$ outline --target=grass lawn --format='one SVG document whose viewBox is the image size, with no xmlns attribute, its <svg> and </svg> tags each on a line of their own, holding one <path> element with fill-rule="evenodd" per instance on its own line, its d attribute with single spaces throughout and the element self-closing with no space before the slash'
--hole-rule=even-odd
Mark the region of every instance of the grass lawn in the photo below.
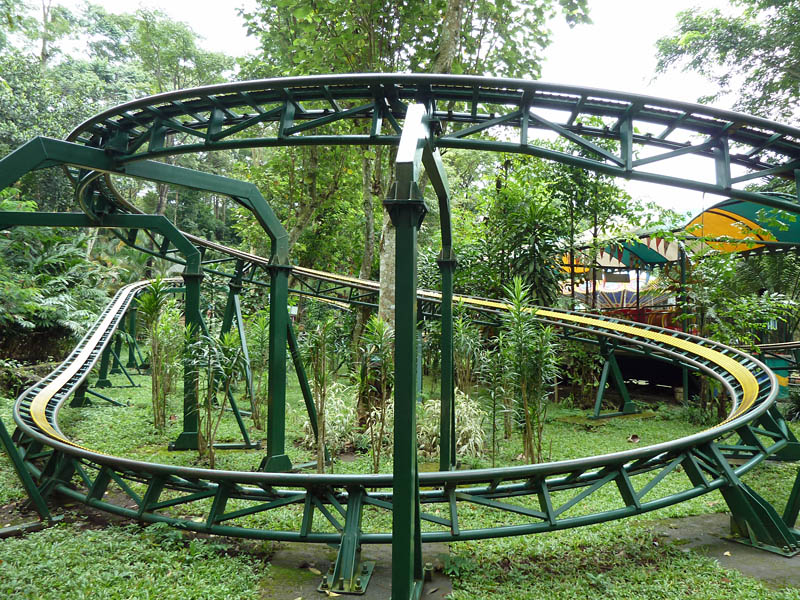
<svg viewBox="0 0 800 600">
<path fill-rule="evenodd" d="M 454 581 L 453 599 L 561 598 L 800 598 L 800 589 L 774 589 L 721 566 L 716 561 L 656 537 L 649 523 L 655 519 L 726 511 L 726 505 L 717 491 L 681 504 L 627 520 L 534 536 L 454 543 L 444 567 Z M 100 523 L 84 518 L 80 504 L 60 509 L 68 514 L 67 522 L 24 537 L 0 541 L 0 598 L 260 598 L 270 585 L 269 544 L 189 535 L 166 527 Z M 195 452 L 167 452 L 166 445 L 180 433 L 180 389 L 170 404 L 167 431 L 157 436 L 150 424 L 149 378 L 135 375 L 139 388 L 112 388 L 103 392 L 131 406 L 116 407 L 95 399 L 91 407 L 63 410 L 60 422 L 65 433 L 74 440 L 96 450 L 151 461 L 187 465 L 203 465 Z M 632 417 L 596 422 L 583 422 L 584 411 L 551 406 L 545 431 L 545 444 L 554 460 L 631 448 L 630 436 L 639 436 L 638 446 L 676 438 L 701 429 L 685 420 L 683 411 L 663 404 L 651 418 Z M 796 465 L 770 464 L 757 467 L 745 480 L 781 510 L 793 482 Z M 287 417 L 287 452 L 295 464 L 314 460 L 312 453 L 295 442 L 302 438 L 305 409 L 294 378 L 290 377 Z M 25 498 L 7 457 L 0 452 L 0 507 Z M 218 469 L 252 470 L 258 467 L 263 451 L 217 451 Z M 503 443 L 496 459 L 498 465 L 520 464 L 521 441 L 515 437 Z M 352 461 L 335 463 L 336 472 L 371 472 L 370 453 L 357 453 Z M 218 442 L 241 441 L 233 416 L 225 417 Z M 1 398 L 0 417 L 11 430 L 11 399 Z M 464 467 L 489 467 L 491 456 L 464 459 Z M 683 474 L 669 474 L 662 485 L 682 485 Z M 391 472 L 391 455 L 383 458 L 381 471 Z M 602 509 L 606 498 L 596 494 L 593 509 Z M 365 527 L 388 528 L 386 521 L 369 522 Z M 250 429 L 251 439 L 263 439 L 263 432 Z M 290 510 L 285 513 L 290 524 L 298 515 Z M 436 457 L 421 457 L 422 461 L 436 462 Z M 252 515 L 254 525 L 263 516 Z M 476 522 L 483 518 L 476 510 Z"/>
</svg>

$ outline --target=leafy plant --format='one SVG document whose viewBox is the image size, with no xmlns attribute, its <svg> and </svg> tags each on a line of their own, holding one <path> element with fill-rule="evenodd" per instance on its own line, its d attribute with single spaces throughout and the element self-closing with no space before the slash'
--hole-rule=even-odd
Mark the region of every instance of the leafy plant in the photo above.
<svg viewBox="0 0 800 600">
<path fill-rule="evenodd" d="M 252 400 L 251 415 L 255 428 L 263 431 L 266 425 L 267 409 L 269 350 L 269 327 L 270 321 L 268 307 L 255 312 L 247 322 L 247 338 L 249 346 L 250 365 L 253 378 L 254 396 Z"/>
<path fill-rule="evenodd" d="M 366 444 L 363 433 L 359 431 L 355 414 L 357 387 L 352 385 L 345 385 L 335 381 L 329 384 L 326 399 L 326 439 L 325 443 L 332 455 L 336 455 L 351 450 L 366 448 Z M 303 427 L 303 445 L 310 449 L 316 448 L 317 442 L 309 421 L 305 421 Z"/>
<path fill-rule="evenodd" d="M 316 446 L 317 456 L 317 472 L 323 473 L 325 465 L 326 427 L 326 402 L 330 385 L 330 379 L 335 371 L 335 360 L 333 335 L 334 323 L 334 317 L 330 316 L 314 328 L 304 333 L 303 340 L 303 347 L 305 356 L 310 367 L 313 391 L 317 415 L 317 442 Z"/>
<path fill-rule="evenodd" d="M 367 323 L 362 340 L 363 345 L 362 353 L 365 366 L 360 386 L 368 390 L 368 397 L 372 400 L 367 417 L 367 429 L 370 436 L 373 472 L 378 473 L 387 429 L 387 416 L 389 401 L 394 381 L 394 331 L 388 323 L 374 314 Z"/>
<path fill-rule="evenodd" d="M 591 345 L 571 340 L 567 340 L 562 342 L 559 348 L 559 358 L 564 384 L 569 387 L 569 398 L 564 401 L 574 407 L 585 409 L 593 405 L 596 389 L 603 363 L 603 358 L 596 346 Z"/>
<path fill-rule="evenodd" d="M 200 457 L 208 457 L 210 468 L 215 468 L 215 451 L 214 446 L 219 428 L 234 381 L 243 379 L 246 375 L 246 363 L 237 331 L 230 331 L 220 339 L 207 335 L 202 335 L 187 347 L 191 367 L 197 372 L 200 391 L 198 398 L 198 450 Z"/>
<path fill-rule="evenodd" d="M 474 373 L 478 366 L 481 348 L 480 331 L 463 314 L 460 314 L 453 319 L 454 384 L 465 393 L 470 394 L 473 385 Z"/>
<path fill-rule="evenodd" d="M 497 433 L 498 425 L 498 414 L 502 414 L 502 419 L 505 439 L 509 439 L 512 434 L 513 400 L 512 385 L 510 378 L 511 369 L 509 365 L 510 356 L 507 350 L 506 332 L 500 331 L 497 336 L 490 340 L 490 344 L 480 355 L 479 379 L 482 384 L 483 393 L 488 399 L 491 409 L 491 456 L 492 464 L 494 468 L 498 445 Z M 501 408 L 498 413 L 498 404 Z"/>
<path fill-rule="evenodd" d="M 168 396 L 174 391 L 179 369 L 179 360 L 183 345 L 176 342 L 184 337 L 180 324 L 180 314 L 168 291 L 169 285 L 165 280 L 157 277 L 137 299 L 137 310 L 143 323 L 150 352 L 149 360 L 152 382 L 151 393 L 154 428 L 162 432 L 166 423 L 166 408 Z"/>
<path fill-rule="evenodd" d="M 455 417 L 456 454 L 463 457 L 478 457 L 482 455 L 486 443 L 484 428 L 488 415 L 476 400 L 456 388 L 455 399 Z M 425 454 L 432 456 L 440 450 L 439 444 L 441 404 L 438 398 L 432 398 L 418 404 L 417 434 L 418 448 Z"/>
<path fill-rule="evenodd" d="M 555 350 L 555 331 L 549 327 L 543 327 L 535 322 L 533 314 L 527 304 L 529 290 L 519 277 L 515 277 L 511 286 L 506 288 L 507 300 L 510 306 L 503 318 L 508 338 L 508 350 L 511 357 L 510 364 L 513 365 L 514 389 L 518 399 L 522 404 L 523 436 L 523 454 L 528 462 L 539 462 L 544 459 L 543 444 L 543 431 L 550 387 L 554 384 L 558 371 Z"/>
</svg>

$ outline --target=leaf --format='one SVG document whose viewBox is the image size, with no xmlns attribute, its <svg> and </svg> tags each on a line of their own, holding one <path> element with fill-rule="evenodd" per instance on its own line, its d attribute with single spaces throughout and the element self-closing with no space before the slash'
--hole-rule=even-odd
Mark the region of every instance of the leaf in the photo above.
<svg viewBox="0 0 800 600">
<path fill-rule="evenodd" d="M 727 556 L 727 557 L 731 556 L 731 552 L 729 551 L 725 551 L 723 554 L 723 556 Z"/>
<path fill-rule="evenodd" d="M 308 18 L 313 12 L 313 7 L 308 5 L 304 6 L 300 6 L 295 9 L 292 14 L 296 19 L 301 20 L 308 20 Z"/>
<path fill-rule="evenodd" d="M 640 441 L 640 437 L 636 434 L 633 434 L 628 437 L 627 441 L 630 443 L 637 443 Z"/>
<path fill-rule="evenodd" d="M 322 574 L 320 570 L 313 567 L 308 567 L 308 570 L 312 573 L 316 575 L 320 575 Z"/>
</svg>

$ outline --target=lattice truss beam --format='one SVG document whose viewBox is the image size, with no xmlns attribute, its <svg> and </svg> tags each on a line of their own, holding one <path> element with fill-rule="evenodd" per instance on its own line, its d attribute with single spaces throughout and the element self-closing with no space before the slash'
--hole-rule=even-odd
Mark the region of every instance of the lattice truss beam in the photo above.
<svg viewBox="0 0 800 600">
<path fill-rule="evenodd" d="M 331 144 L 397 145 L 409 104 L 419 102 L 427 106 L 432 119 L 433 147 L 487 150 L 534 155 L 617 176 L 762 202 L 777 208 L 786 207 L 776 198 L 743 190 L 746 185 L 774 177 L 796 180 L 800 162 L 800 130 L 766 120 L 689 103 L 673 102 L 645 96 L 569 86 L 512 80 L 433 75 L 353 75 L 344 80 L 336 75 L 227 84 L 164 94 L 118 106 L 82 124 L 71 133 L 68 140 L 109 151 L 119 163 L 180 153 L 247 147 Z M 667 171 L 682 172 L 675 161 L 687 155 L 703 158 L 709 174 L 700 180 L 663 174 Z M 575 153 L 559 152 L 542 144 L 542 139 L 564 138 L 573 144 Z"/>
</svg>

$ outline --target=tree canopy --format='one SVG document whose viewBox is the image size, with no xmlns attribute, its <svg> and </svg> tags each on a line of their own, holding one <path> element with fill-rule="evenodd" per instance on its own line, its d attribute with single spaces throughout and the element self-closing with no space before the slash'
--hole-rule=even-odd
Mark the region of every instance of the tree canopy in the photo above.
<svg viewBox="0 0 800 600">
<path fill-rule="evenodd" d="M 662 72 L 674 67 L 697 72 L 709 79 L 718 87 L 718 91 L 700 101 L 714 101 L 727 94 L 734 95 L 736 108 L 755 114 L 771 117 L 788 119 L 797 118 L 800 95 L 800 3 L 796 0 L 732 0 L 731 4 L 735 12 L 693 9 L 678 13 L 676 33 L 657 41 L 658 62 L 657 71 Z"/>
</svg>

